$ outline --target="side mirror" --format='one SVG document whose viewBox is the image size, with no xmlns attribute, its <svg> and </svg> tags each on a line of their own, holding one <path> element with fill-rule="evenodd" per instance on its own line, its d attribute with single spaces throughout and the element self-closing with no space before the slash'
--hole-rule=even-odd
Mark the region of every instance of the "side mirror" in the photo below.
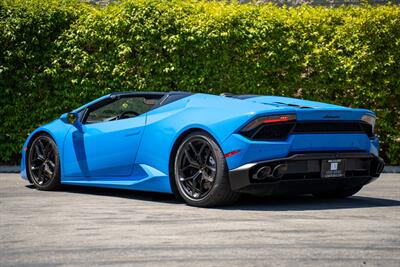
<svg viewBox="0 0 400 267">
<path fill-rule="evenodd" d="M 80 123 L 78 114 L 74 112 L 70 112 L 68 113 L 62 114 L 60 118 L 63 122 L 74 125 L 77 129 L 81 131 L 82 129 L 82 124 Z"/>
<path fill-rule="evenodd" d="M 71 113 L 67 113 L 67 117 L 66 118 L 68 123 L 73 124 L 75 124 L 78 120 L 78 115 L 76 113 L 70 112 Z"/>
</svg>

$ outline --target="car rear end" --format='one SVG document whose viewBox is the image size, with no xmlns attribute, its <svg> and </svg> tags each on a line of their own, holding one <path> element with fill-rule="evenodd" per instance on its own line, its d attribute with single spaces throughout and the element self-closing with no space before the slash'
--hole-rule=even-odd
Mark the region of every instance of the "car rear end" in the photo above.
<svg viewBox="0 0 400 267">
<path fill-rule="evenodd" d="M 224 151 L 228 151 L 226 159 L 230 172 L 230 180 L 231 186 L 234 191 L 263 195 L 293 193 L 300 194 L 311 193 L 338 188 L 350 188 L 365 185 L 379 176 L 385 165 L 378 155 L 378 139 L 374 134 L 374 130 L 376 118 L 373 112 L 363 109 L 354 109 L 319 103 L 319 105 L 303 105 L 317 102 L 304 101 L 299 103 L 290 101 L 278 102 L 267 101 L 267 105 L 275 103 L 283 108 L 258 113 L 242 126 L 222 144 Z"/>
</svg>

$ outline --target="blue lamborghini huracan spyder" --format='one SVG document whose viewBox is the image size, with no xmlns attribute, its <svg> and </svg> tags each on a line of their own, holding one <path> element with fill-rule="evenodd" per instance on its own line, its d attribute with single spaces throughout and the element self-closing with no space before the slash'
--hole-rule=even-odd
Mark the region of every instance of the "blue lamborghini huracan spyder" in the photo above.
<svg viewBox="0 0 400 267">
<path fill-rule="evenodd" d="M 375 115 L 371 110 L 347 108 L 335 105 L 284 97 L 248 95 L 216 95 L 182 92 L 118 92 L 104 96 L 76 109 L 37 129 L 27 139 L 22 149 L 21 175 L 41 190 L 53 190 L 64 184 L 128 189 L 170 193 L 180 196 L 190 205 L 208 207 L 233 203 L 243 193 L 258 195 L 287 194 L 312 194 L 318 197 L 348 197 L 358 192 L 363 186 L 377 178 L 383 169 L 384 163 L 378 155 L 378 138 L 374 135 Z"/>
</svg>

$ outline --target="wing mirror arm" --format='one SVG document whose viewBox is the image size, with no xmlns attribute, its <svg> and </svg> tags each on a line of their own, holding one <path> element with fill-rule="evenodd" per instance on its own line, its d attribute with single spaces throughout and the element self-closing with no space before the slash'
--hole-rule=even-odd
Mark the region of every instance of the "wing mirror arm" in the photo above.
<svg viewBox="0 0 400 267">
<path fill-rule="evenodd" d="M 79 120 L 79 116 L 78 113 L 72 112 L 67 113 L 63 114 L 60 118 L 63 122 L 70 124 L 74 126 L 80 131 L 82 132 L 83 126 L 82 128 L 82 124 Z"/>
</svg>

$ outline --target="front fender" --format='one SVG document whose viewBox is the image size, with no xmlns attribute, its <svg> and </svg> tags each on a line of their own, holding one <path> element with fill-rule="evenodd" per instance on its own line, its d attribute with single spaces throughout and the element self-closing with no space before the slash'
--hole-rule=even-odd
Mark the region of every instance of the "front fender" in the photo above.
<svg viewBox="0 0 400 267">
<path fill-rule="evenodd" d="M 57 146 L 59 153 L 60 158 L 61 162 L 63 159 L 64 143 L 66 134 L 69 130 L 73 126 L 65 123 L 59 119 L 57 119 L 45 125 L 39 127 L 29 134 L 28 138 L 25 141 L 21 153 L 22 154 L 20 168 L 20 174 L 23 179 L 29 180 L 26 167 L 26 161 L 27 153 L 30 143 L 34 137 L 40 133 L 45 133 L 51 136 L 55 142 Z M 63 176 L 63 171 L 60 165 L 61 175 L 61 179 Z"/>
</svg>

